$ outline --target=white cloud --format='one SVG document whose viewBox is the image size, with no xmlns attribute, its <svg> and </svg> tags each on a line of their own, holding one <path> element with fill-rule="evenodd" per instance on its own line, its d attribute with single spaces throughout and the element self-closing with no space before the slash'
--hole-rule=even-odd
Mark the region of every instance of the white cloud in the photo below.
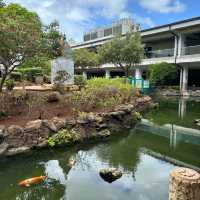
<svg viewBox="0 0 200 200">
<path fill-rule="evenodd" d="M 162 13 L 173 13 L 182 12 L 186 9 L 186 5 L 179 0 L 139 0 L 139 4 L 144 8 L 145 8 L 150 11 L 154 11 Z"/>
<path fill-rule="evenodd" d="M 135 22 L 140 24 L 142 26 L 146 26 L 151 27 L 155 26 L 155 24 L 151 18 L 149 17 L 141 16 L 134 13 L 127 12 L 123 12 L 120 14 L 120 18 L 125 18 L 129 17 L 133 18 Z"/>
<path fill-rule="evenodd" d="M 128 0 L 42 0 L 38 1 L 34 0 L 4 0 L 8 3 L 12 2 L 19 3 L 29 9 L 34 11 L 38 13 L 43 22 L 43 23 L 47 24 L 56 19 L 59 21 L 62 32 L 66 33 L 68 38 L 72 38 L 78 41 L 81 41 L 83 36 L 84 32 L 94 27 L 98 26 L 97 21 L 104 19 L 111 21 L 118 19 L 127 13 L 128 5 Z M 131 14 L 129 13 L 131 17 L 135 18 L 135 20 L 143 25 L 151 26 L 155 25 L 149 17 L 143 17 L 136 14 Z"/>
</svg>

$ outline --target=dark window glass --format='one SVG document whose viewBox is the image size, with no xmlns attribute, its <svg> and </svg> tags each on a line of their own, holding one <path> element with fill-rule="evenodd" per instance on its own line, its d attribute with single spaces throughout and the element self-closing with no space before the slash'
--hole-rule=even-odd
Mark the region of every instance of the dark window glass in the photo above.
<svg viewBox="0 0 200 200">
<path fill-rule="evenodd" d="M 92 40 L 97 38 L 97 32 L 93 32 L 95 33 L 91 33 L 91 40 Z"/>
<path fill-rule="evenodd" d="M 90 34 L 86 34 L 85 36 L 84 34 L 84 41 L 89 41 L 90 39 Z"/>
<path fill-rule="evenodd" d="M 113 33 L 114 35 L 118 34 L 122 34 L 122 25 L 117 26 L 113 27 Z"/>
<path fill-rule="evenodd" d="M 107 28 L 109 29 L 105 29 L 104 32 L 104 36 L 107 36 L 112 35 L 112 28 Z"/>
</svg>

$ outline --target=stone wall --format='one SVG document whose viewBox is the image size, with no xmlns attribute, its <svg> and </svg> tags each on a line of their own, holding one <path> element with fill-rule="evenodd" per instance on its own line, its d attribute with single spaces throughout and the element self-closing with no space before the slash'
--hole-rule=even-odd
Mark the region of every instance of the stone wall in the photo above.
<svg viewBox="0 0 200 200">
<path fill-rule="evenodd" d="M 151 103 L 151 98 L 147 96 L 136 99 L 137 100 L 132 104 L 126 104 L 117 106 L 114 111 L 105 113 L 104 112 L 98 113 L 86 113 L 82 116 L 74 120 L 68 120 L 55 117 L 51 120 L 41 120 L 31 121 L 26 124 L 25 127 L 22 127 L 15 125 L 10 126 L 7 128 L 0 126 L 0 156 L 10 156 L 22 153 L 31 151 L 32 149 L 43 148 L 48 146 L 48 139 L 58 134 L 59 130 L 65 129 L 69 130 L 72 134 L 77 132 L 80 136 L 80 142 L 83 142 L 93 138 L 98 138 L 107 137 L 114 133 L 118 132 L 122 130 L 130 128 L 137 122 L 138 118 L 137 112 L 143 111 L 148 108 Z"/>
</svg>

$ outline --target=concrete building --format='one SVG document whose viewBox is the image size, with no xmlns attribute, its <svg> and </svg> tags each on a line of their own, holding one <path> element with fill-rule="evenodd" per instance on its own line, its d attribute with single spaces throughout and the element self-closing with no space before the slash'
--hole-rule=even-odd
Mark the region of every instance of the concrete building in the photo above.
<svg viewBox="0 0 200 200">
<path fill-rule="evenodd" d="M 109 26 L 107 26 L 99 28 L 94 29 L 89 32 L 85 33 L 83 38 L 84 42 L 86 42 L 96 40 L 102 40 L 103 38 L 112 37 L 113 35 L 120 34 L 125 34 L 130 31 L 135 30 L 139 27 L 138 26 L 137 24 L 136 26 L 130 18 L 123 18 L 125 19 L 120 19 L 120 20 L 115 22 Z"/>
<path fill-rule="evenodd" d="M 187 94 L 188 86 L 188 81 L 190 86 L 194 85 L 200 87 L 200 17 L 199 17 L 189 19 L 151 28 L 149 29 L 141 30 L 142 41 L 145 45 L 145 58 L 139 66 L 135 70 L 135 76 L 139 79 L 146 70 L 150 64 L 165 62 L 177 64 L 177 66 L 180 70 L 180 85 L 183 96 Z M 93 39 L 92 35 L 87 41 L 86 34 L 84 37 L 85 41 L 79 43 L 72 46 L 72 49 L 88 48 L 91 49 L 95 48 L 107 42 L 113 38 L 113 34 L 108 35 L 104 35 L 98 34 L 100 32 L 100 28 L 97 32 L 98 38 L 97 36 Z M 117 68 L 111 64 L 105 64 L 98 68 L 89 69 L 83 72 L 85 77 L 89 77 L 94 74 L 99 75 L 105 75 L 107 78 L 113 75 L 122 75 L 123 73 L 122 69 Z M 132 27 L 133 29 L 139 27 L 129 20 L 125 23 L 130 24 L 126 27 Z M 126 28 L 126 31 L 122 32 L 123 35 L 130 29 Z"/>
</svg>

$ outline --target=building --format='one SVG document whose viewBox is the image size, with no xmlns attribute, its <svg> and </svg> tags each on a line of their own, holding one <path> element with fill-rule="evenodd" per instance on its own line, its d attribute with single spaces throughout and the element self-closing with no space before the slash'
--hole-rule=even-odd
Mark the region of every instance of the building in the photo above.
<svg viewBox="0 0 200 200">
<path fill-rule="evenodd" d="M 89 32 L 85 33 L 83 38 L 84 42 L 96 40 L 109 37 L 110 36 L 112 37 L 113 35 L 122 34 L 126 34 L 126 33 L 136 29 L 137 27 L 130 18 L 125 18 L 123 19 L 122 19 L 113 23 L 112 25 L 104 27 L 94 29 Z"/>
<path fill-rule="evenodd" d="M 140 78 L 147 69 L 149 65 L 161 62 L 165 62 L 177 64 L 177 66 L 180 70 L 180 82 L 181 90 L 183 94 L 187 94 L 188 82 L 190 86 L 194 85 L 200 87 L 200 17 L 198 17 L 189 19 L 155 27 L 149 29 L 141 30 L 142 41 L 145 45 L 145 58 L 139 66 L 135 70 L 135 77 Z M 98 34 L 101 30 L 99 28 L 97 31 L 97 37 L 94 38 L 90 36 L 90 39 L 85 36 L 93 33 L 91 32 L 84 36 L 84 41 L 80 43 L 73 45 L 72 49 L 88 48 L 91 49 L 95 48 L 109 41 L 113 36 L 113 34 L 108 35 L 102 34 L 104 35 Z M 83 73 L 83 75 L 88 77 L 95 73 L 98 74 L 105 74 L 107 78 L 115 74 L 119 75 L 123 73 L 120 69 L 110 64 L 105 64 L 96 69 L 95 68 L 86 70 Z M 131 28 L 137 27 L 130 21 L 127 23 L 132 24 Z M 126 31 L 121 33 L 125 34 Z"/>
</svg>

